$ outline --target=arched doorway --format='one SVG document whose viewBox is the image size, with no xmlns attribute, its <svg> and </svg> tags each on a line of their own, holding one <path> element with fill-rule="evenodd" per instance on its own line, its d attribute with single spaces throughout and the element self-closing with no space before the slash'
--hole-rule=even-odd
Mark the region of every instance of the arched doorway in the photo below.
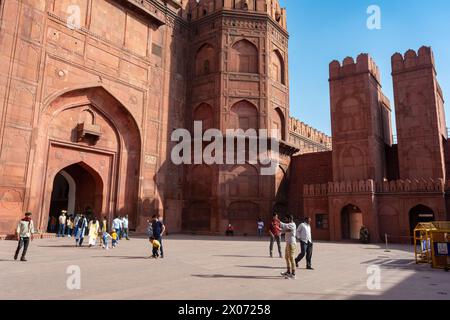
<svg viewBox="0 0 450 320">
<path fill-rule="evenodd" d="M 80 162 L 75 164 L 70 165 L 57 173 L 53 181 L 53 186 L 49 209 L 49 222 L 52 217 L 58 218 L 62 210 L 66 210 L 69 216 L 82 212 L 91 211 L 99 218 L 103 211 L 103 182 L 100 176 L 94 170 L 84 163 Z"/>
<path fill-rule="evenodd" d="M 342 209 L 341 214 L 342 239 L 351 240 L 360 240 L 360 230 L 363 225 L 363 215 L 361 210 L 355 205 L 350 204 Z"/>
<path fill-rule="evenodd" d="M 410 227 L 410 234 L 413 235 L 414 230 L 419 223 L 431 222 L 435 220 L 435 218 L 434 213 L 432 209 L 424 205 L 418 205 L 413 208 L 409 211 Z"/>
<path fill-rule="evenodd" d="M 36 159 L 46 159 L 46 161 L 37 162 L 33 169 L 28 210 L 39 213 L 37 228 L 41 230 L 47 229 L 49 213 L 60 210 L 51 207 L 55 177 L 65 171 L 76 183 L 76 197 L 67 197 L 66 201 L 75 198 L 74 211 L 83 211 L 88 206 L 98 215 L 104 215 L 111 219 L 115 214 L 129 215 L 130 229 L 134 229 L 140 224 L 139 190 L 140 186 L 141 136 L 138 123 L 127 107 L 103 87 L 91 87 L 69 91 L 49 100 L 42 114 L 36 142 Z M 95 193 L 89 186 L 95 186 Z M 78 185 L 86 186 L 79 189 Z"/>
</svg>

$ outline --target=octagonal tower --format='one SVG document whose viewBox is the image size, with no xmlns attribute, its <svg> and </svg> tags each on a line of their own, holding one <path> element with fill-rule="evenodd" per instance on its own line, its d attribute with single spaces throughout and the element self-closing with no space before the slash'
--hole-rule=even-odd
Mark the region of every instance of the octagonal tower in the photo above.
<svg viewBox="0 0 450 320">
<path fill-rule="evenodd" d="M 190 23 L 190 37 L 187 57 L 188 61 L 187 108 L 185 112 L 186 127 L 192 130 L 194 121 L 203 121 L 203 130 L 215 128 L 225 133 L 227 129 L 278 129 L 281 140 L 286 141 L 288 136 L 289 102 L 288 69 L 288 35 L 286 27 L 286 11 L 280 7 L 278 0 L 191 0 L 186 7 L 184 15 Z M 260 167 L 249 164 L 237 165 L 190 165 L 185 168 L 184 196 L 182 222 L 182 229 L 186 231 L 212 233 L 222 233 L 230 222 L 238 234 L 256 234 L 256 222 L 259 217 L 268 222 L 273 211 L 285 212 L 287 208 L 284 189 L 284 183 L 289 162 L 289 154 L 295 150 L 282 141 L 281 148 L 281 162 L 274 176 L 262 176 Z"/>
</svg>

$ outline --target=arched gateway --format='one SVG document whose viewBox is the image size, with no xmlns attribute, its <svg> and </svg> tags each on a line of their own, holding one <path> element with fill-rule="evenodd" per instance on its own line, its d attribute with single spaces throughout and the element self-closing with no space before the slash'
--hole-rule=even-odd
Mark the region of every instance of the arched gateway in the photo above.
<svg viewBox="0 0 450 320">
<path fill-rule="evenodd" d="M 39 212 L 38 225 L 39 230 L 46 230 L 49 217 L 59 215 L 61 208 L 73 213 L 79 212 L 91 207 L 98 218 L 105 215 L 110 219 L 116 214 L 129 215 L 131 228 L 135 227 L 137 222 L 141 149 L 141 136 L 136 122 L 125 106 L 102 87 L 96 87 L 71 91 L 61 95 L 48 104 L 41 114 L 39 132 L 37 142 L 30 194 L 30 211 Z"/>
</svg>

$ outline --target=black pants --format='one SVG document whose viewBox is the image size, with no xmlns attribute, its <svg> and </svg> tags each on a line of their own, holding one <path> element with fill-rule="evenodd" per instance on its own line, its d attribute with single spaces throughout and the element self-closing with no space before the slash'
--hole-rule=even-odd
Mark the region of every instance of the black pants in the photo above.
<svg viewBox="0 0 450 320">
<path fill-rule="evenodd" d="M 301 252 L 295 260 L 297 264 L 298 263 L 306 256 L 307 267 L 312 267 L 311 261 L 312 257 L 313 249 L 313 243 L 309 242 L 308 243 L 301 241 L 300 240 L 300 244 Z"/>
<path fill-rule="evenodd" d="M 25 258 L 28 248 L 30 240 L 30 238 L 28 237 L 21 237 L 19 240 L 15 255 L 16 260 L 19 254 L 23 246 L 22 258 Z"/>
<path fill-rule="evenodd" d="M 270 236 L 270 253 L 272 256 L 273 250 L 273 246 L 275 241 L 277 242 L 278 250 L 280 257 L 282 256 L 281 243 L 281 239 L 279 235 L 277 236 Z"/>
</svg>

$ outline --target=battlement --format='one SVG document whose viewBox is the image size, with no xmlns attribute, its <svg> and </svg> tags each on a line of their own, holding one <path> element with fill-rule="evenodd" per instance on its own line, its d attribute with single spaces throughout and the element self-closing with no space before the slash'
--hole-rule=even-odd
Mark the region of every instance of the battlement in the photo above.
<svg viewBox="0 0 450 320">
<path fill-rule="evenodd" d="M 370 55 L 362 53 L 356 58 L 356 63 L 352 57 L 348 57 L 343 60 L 342 65 L 339 61 L 335 60 L 330 63 L 329 68 L 330 80 L 338 79 L 340 78 L 349 77 L 360 74 L 365 73 L 369 73 L 376 79 L 378 83 L 382 83 L 381 82 L 380 72 L 378 67 L 375 62 Z"/>
<path fill-rule="evenodd" d="M 330 182 L 327 184 L 318 184 L 304 185 L 303 192 L 303 196 L 326 196 L 330 194 L 349 193 L 401 193 L 422 192 L 443 193 L 445 190 L 450 188 L 450 180 L 445 183 L 443 179 L 421 178 L 423 179 L 410 179 L 390 181 L 386 181 L 377 184 L 372 180 L 351 181 L 337 182 Z"/>
<path fill-rule="evenodd" d="M 331 148 L 332 142 L 332 138 L 324 133 L 312 127 L 297 119 L 290 117 L 289 126 L 289 132 L 295 133 L 299 135 L 315 142 Z"/>
<path fill-rule="evenodd" d="M 423 179 L 410 179 L 390 181 L 385 181 L 377 186 L 377 192 L 384 193 L 390 193 L 413 192 L 445 192 L 445 184 L 443 179 L 433 179 L 431 178 L 427 179 L 421 178 Z"/>
<path fill-rule="evenodd" d="M 350 181 L 334 182 L 330 182 L 327 184 L 320 184 L 304 185 L 303 196 L 325 196 L 329 194 L 350 193 L 371 193 L 375 192 L 375 184 L 373 180 L 362 180 L 358 181 Z"/>
<path fill-rule="evenodd" d="M 406 51 L 404 55 L 397 53 L 393 55 L 391 60 L 392 64 L 392 72 L 396 73 L 418 68 L 429 67 L 434 68 L 435 64 L 433 51 L 431 47 L 422 46 L 417 53 L 413 50 Z"/>
</svg>

